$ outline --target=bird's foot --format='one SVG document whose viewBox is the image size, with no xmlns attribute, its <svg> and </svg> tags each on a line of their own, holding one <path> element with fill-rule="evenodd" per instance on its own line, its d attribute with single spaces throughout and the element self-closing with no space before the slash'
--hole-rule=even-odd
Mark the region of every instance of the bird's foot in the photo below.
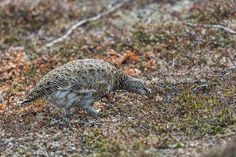
<svg viewBox="0 0 236 157">
<path fill-rule="evenodd" d="M 99 109 L 97 110 L 96 110 L 92 112 L 89 111 L 89 114 L 94 117 L 96 118 L 99 117 L 100 113 L 99 111 L 101 110 Z"/>
<path fill-rule="evenodd" d="M 86 108 L 87 112 L 94 117 L 98 117 L 100 110 L 101 109 L 95 110 L 92 106 L 88 105 Z"/>
<path fill-rule="evenodd" d="M 92 114 L 93 116 L 98 117 L 100 114 L 101 109 L 98 109 L 94 111 L 96 112 Z"/>
</svg>

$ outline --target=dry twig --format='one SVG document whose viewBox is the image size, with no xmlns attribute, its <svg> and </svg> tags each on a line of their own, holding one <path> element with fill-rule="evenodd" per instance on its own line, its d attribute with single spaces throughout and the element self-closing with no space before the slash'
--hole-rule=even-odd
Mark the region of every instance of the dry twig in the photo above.
<svg viewBox="0 0 236 157">
<path fill-rule="evenodd" d="M 111 13 L 118 9 L 131 0 L 124 0 L 124 1 L 108 9 L 108 10 L 98 14 L 96 16 L 81 20 L 82 21 L 79 21 L 74 24 L 67 30 L 65 34 L 60 37 L 55 39 L 50 42 L 45 44 L 39 51 L 43 50 L 47 48 L 51 47 L 57 43 L 61 42 L 63 41 L 71 35 L 75 29 L 76 29 L 80 26 L 89 22 L 98 20 L 99 19 L 102 17 Z"/>
<path fill-rule="evenodd" d="M 228 33 L 235 35 L 236 35 L 236 31 L 233 30 L 222 25 L 212 25 L 202 24 L 198 25 L 196 24 L 188 23 L 187 26 L 190 27 L 197 27 L 210 28 L 221 29 Z"/>
</svg>

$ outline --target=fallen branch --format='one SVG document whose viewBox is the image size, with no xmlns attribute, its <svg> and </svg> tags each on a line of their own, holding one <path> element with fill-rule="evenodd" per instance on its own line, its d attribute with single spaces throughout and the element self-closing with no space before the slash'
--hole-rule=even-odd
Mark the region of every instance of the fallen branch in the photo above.
<svg viewBox="0 0 236 157">
<path fill-rule="evenodd" d="M 221 44 L 217 42 L 209 40 L 205 40 L 199 37 L 198 37 L 191 35 L 172 35 L 175 37 L 180 37 L 189 38 L 190 40 L 194 40 L 199 42 L 213 44 L 211 45 L 216 45 L 220 46 Z"/>
<path fill-rule="evenodd" d="M 51 47 L 55 44 L 63 41 L 71 35 L 75 29 L 76 29 L 80 26 L 89 22 L 98 20 L 99 19 L 102 17 L 111 13 L 118 9 L 131 0 L 124 0 L 124 1 L 108 9 L 108 10 L 98 14 L 96 16 L 85 19 L 82 20 L 77 22 L 70 27 L 63 36 L 60 37 L 55 39 L 48 43 L 43 46 L 39 51 L 40 51 L 47 48 Z"/>
<path fill-rule="evenodd" d="M 200 25 L 188 23 L 187 26 L 192 27 L 197 27 L 210 28 L 221 29 L 228 33 L 235 35 L 236 35 L 236 31 L 233 30 L 222 25 L 214 25 L 200 24 Z"/>
</svg>

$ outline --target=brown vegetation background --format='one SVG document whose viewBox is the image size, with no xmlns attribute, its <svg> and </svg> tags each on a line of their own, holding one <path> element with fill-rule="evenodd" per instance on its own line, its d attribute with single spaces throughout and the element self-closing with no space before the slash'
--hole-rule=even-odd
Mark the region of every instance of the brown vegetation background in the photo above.
<svg viewBox="0 0 236 157">
<path fill-rule="evenodd" d="M 95 21 L 85 23 L 76 29 L 64 40 L 44 50 L 44 46 L 51 41 L 60 37 L 76 22 L 95 16 L 122 1 L 108 0 L 93 1 L 85 0 L 61 0 L 57 1 L 51 0 L 1 0 L 0 5 L 0 94 L 4 100 L 0 105 L 0 156 L 62 156 L 161 156 L 200 156 L 207 153 L 214 155 L 223 155 L 219 153 L 215 154 L 210 152 L 223 152 L 222 148 L 235 134 L 236 110 L 235 106 L 236 88 L 236 35 L 222 28 L 214 28 L 213 25 L 219 25 L 232 30 L 236 30 L 236 0 L 181 0 L 177 1 L 169 0 L 142 0 L 130 1 L 113 12 L 102 17 Z M 137 77 L 144 78 L 153 82 L 152 89 L 158 92 L 150 97 L 143 97 L 132 93 L 120 92 L 113 93 L 109 101 L 105 99 L 95 104 L 96 108 L 100 108 L 102 113 L 100 117 L 95 119 L 79 109 L 75 109 L 74 114 L 69 123 L 63 124 L 50 125 L 62 112 L 42 100 L 38 100 L 22 110 L 16 107 L 16 103 L 31 90 L 38 80 L 49 71 L 56 67 L 72 60 L 85 58 L 99 58 L 111 62 L 128 74 Z M 235 147 L 230 145 L 226 152 L 235 154 Z M 156 83 L 161 83 L 161 88 L 156 89 Z"/>
</svg>

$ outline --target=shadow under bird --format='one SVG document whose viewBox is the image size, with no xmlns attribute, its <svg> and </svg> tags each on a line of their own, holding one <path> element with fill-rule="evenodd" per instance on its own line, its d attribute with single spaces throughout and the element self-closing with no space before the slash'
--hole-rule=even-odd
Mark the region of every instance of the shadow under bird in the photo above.
<svg viewBox="0 0 236 157">
<path fill-rule="evenodd" d="M 94 102 L 99 100 L 110 92 L 118 90 L 124 90 L 135 93 L 143 95 L 149 95 L 151 91 L 150 90 L 147 85 L 147 81 L 129 76 L 116 68 L 115 66 L 108 62 L 102 60 L 96 59 L 84 59 L 70 62 L 54 69 L 45 75 L 36 85 L 33 89 L 23 101 L 18 102 L 18 105 L 22 107 L 22 106 L 35 100 L 42 97 L 50 103 L 56 106 L 64 109 L 66 116 L 68 116 L 72 113 L 70 111 L 71 107 L 79 106 L 84 109 L 88 111 L 91 115 L 96 116 L 99 111 L 94 109 L 93 106 Z"/>
</svg>

